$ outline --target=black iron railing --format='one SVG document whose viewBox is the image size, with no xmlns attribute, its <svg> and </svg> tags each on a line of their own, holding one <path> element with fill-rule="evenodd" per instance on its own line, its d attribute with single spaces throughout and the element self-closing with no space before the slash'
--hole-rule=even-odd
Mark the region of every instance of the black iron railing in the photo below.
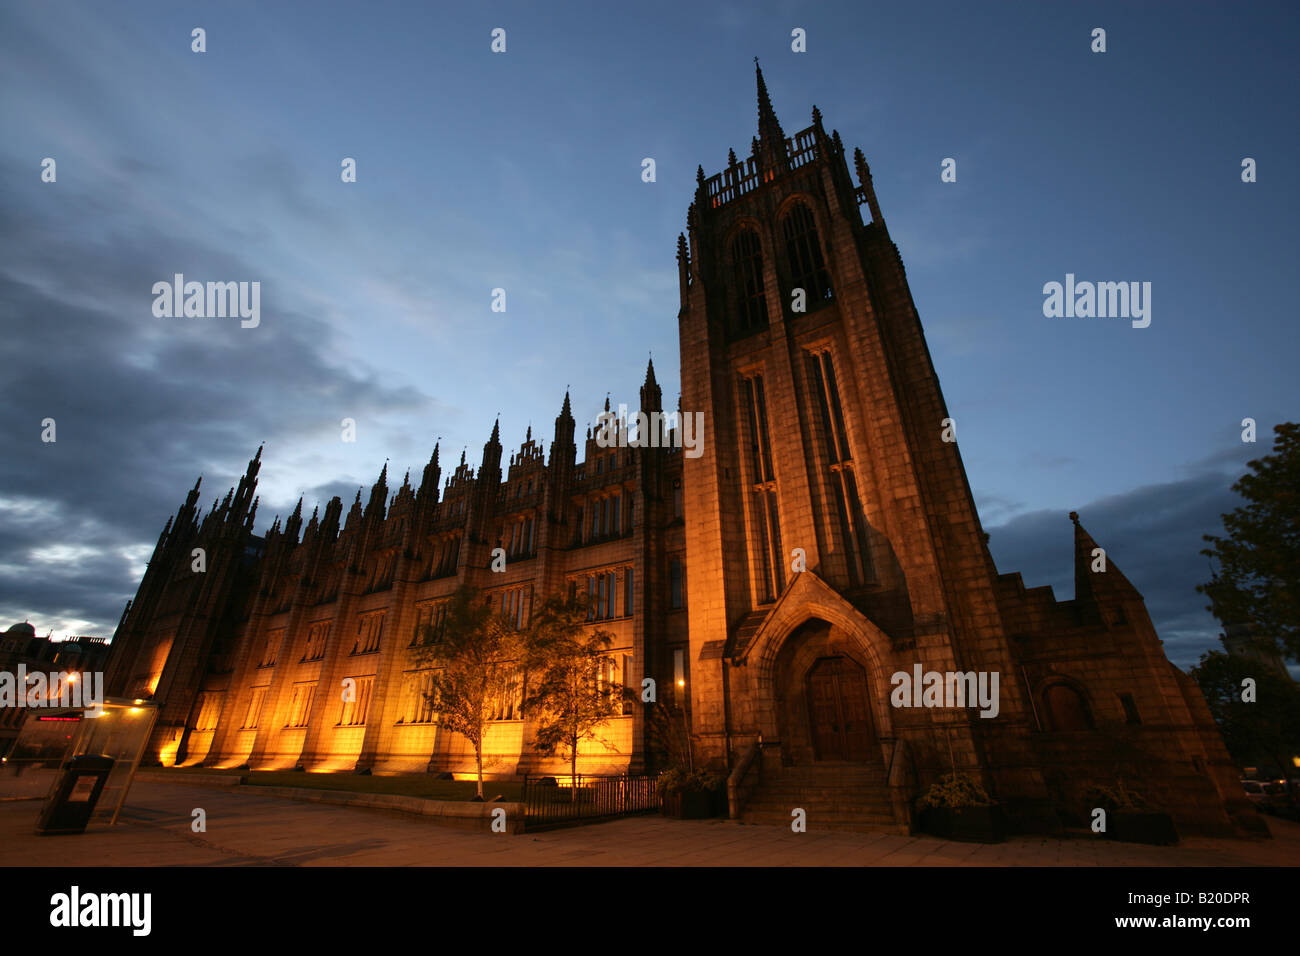
<svg viewBox="0 0 1300 956">
<path fill-rule="evenodd" d="M 521 798 L 525 808 L 525 830 L 532 830 L 602 821 L 635 814 L 657 812 L 661 804 L 657 783 L 658 775 L 625 775 L 608 776 L 524 776 Z"/>
</svg>

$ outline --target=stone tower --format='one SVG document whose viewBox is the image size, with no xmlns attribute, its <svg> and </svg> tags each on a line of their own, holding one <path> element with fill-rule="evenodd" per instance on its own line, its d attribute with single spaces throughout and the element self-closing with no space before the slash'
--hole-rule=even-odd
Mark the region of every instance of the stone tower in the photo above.
<svg viewBox="0 0 1300 956">
<path fill-rule="evenodd" d="M 725 757 L 742 738 L 767 742 L 766 760 L 792 765 L 839 758 L 889 765 L 897 737 L 937 721 L 959 767 L 1002 763 L 986 752 L 995 745 L 971 710 L 889 712 L 890 674 L 922 664 L 925 671 L 1012 670 L 994 591 L 995 572 L 897 249 L 889 237 L 862 151 L 855 151 L 856 186 L 851 177 L 838 131 L 827 133 L 815 106 L 811 125 L 787 139 L 773 109 L 760 67 L 757 71 L 758 131 L 750 156 L 706 180 L 702 168 L 679 253 L 683 411 L 706 413 L 704 455 L 684 462 L 694 720 L 702 745 L 711 756 Z M 1027 706 L 1016 685 L 1002 684 L 998 724 L 1023 723 Z"/>
</svg>

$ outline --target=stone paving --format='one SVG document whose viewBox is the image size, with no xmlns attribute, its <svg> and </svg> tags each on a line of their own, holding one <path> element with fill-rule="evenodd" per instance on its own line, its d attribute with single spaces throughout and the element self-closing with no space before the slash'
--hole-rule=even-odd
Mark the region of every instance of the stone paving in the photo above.
<svg viewBox="0 0 1300 956">
<path fill-rule="evenodd" d="M 1275 839 L 1251 841 L 1189 837 L 1176 847 L 1153 847 L 1096 840 L 1018 837 L 996 845 L 953 843 L 930 837 L 810 831 L 799 835 L 783 827 L 748 826 L 726 821 L 675 821 L 652 815 L 541 833 L 513 835 L 451 829 L 407 814 L 297 802 L 258 794 L 253 787 L 230 790 L 137 780 L 115 828 L 76 836 L 39 837 L 31 831 L 41 803 L 37 800 L 0 801 L 0 866 L 178 866 L 317 865 L 450 866 L 963 866 L 1239 866 L 1300 864 L 1300 824 L 1269 819 Z M 191 811 L 200 806 L 207 812 L 207 832 L 191 832 Z"/>
</svg>

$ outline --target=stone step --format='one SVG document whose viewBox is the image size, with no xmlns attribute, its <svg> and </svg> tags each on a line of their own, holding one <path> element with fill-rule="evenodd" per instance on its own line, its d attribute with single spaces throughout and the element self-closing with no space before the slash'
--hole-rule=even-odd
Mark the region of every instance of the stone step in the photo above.
<svg viewBox="0 0 1300 956">
<path fill-rule="evenodd" d="M 784 805 L 800 801 L 811 804 L 845 806 L 849 807 L 861 805 L 882 806 L 892 806 L 892 801 L 887 794 L 873 792 L 849 794 L 830 794 L 811 791 L 791 791 L 769 792 L 765 791 L 754 794 L 746 801 L 747 805 L 779 804 Z"/>
<path fill-rule="evenodd" d="M 746 805 L 741 815 L 758 814 L 775 815 L 787 818 L 794 809 L 801 809 L 810 815 L 823 815 L 880 816 L 893 819 L 893 808 L 885 805 L 851 806 L 821 805 L 803 801 L 795 801 L 787 803 L 767 803 Z"/>
<path fill-rule="evenodd" d="M 903 833 L 907 832 L 905 827 L 897 823 L 892 815 L 875 814 L 839 815 L 808 813 L 805 821 L 809 831 L 828 830 Z M 755 825 L 789 827 L 793 819 L 789 813 L 779 814 L 758 813 L 754 814 L 746 812 L 739 821 L 743 824 Z"/>
</svg>

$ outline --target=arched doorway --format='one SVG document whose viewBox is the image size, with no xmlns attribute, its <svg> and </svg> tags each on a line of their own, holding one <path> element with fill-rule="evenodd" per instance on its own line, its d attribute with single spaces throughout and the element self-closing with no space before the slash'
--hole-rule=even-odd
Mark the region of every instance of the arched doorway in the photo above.
<svg viewBox="0 0 1300 956">
<path fill-rule="evenodd" d="M 815 760 L 824 761 L 864 761 L 876 755 L 876 741 L 871 718 L 866 676 L 862 668 L 848 657 L 837 655 L 818 659 L 809 671 L 806 679 L 808 708 Z"/>
</svg>

